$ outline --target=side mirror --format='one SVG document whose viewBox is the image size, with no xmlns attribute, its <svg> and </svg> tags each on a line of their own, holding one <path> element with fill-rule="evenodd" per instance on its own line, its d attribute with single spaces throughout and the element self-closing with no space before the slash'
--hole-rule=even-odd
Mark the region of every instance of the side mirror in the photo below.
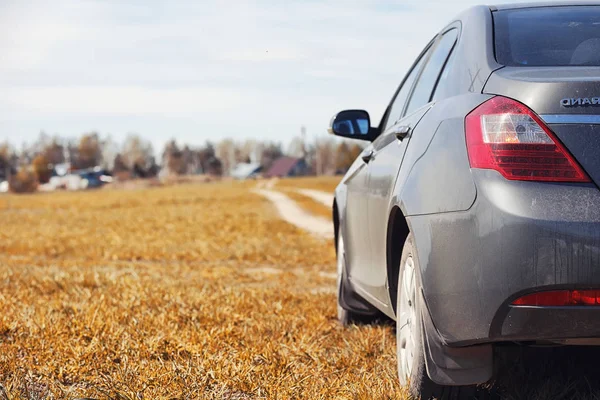
<svg viewBox="0 0 600 400">
<path fill-rule="evenodd" d="M 372 141 L 375 137 L 375 129 L 371 128 L 370 123 L 370 117 L 367 111 L 361 110 L 346 110 L 338 113 L 332 119 L 328 131 L 334 135 L 347 138 Z"/>
</svg>

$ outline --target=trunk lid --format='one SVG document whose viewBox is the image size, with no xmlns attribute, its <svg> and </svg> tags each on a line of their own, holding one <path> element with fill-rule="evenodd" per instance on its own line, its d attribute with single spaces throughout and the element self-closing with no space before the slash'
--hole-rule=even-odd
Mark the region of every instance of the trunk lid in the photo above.
<svg viewBox="0 0 600 400">
<path fill-rule="evenodd" d="M 600 186 L 600 67 L 506 67 L 493 72 L 484 88 L 483 93 L 505 96 L 520 101 L 540 116 L 579 163 L 594 182 Z"/>
</svg>

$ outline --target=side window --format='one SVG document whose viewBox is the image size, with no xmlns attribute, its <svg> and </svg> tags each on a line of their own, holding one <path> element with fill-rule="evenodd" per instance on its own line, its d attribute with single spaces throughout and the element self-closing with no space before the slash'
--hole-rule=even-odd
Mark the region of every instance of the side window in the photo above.
<svg viewBox="0 0 600 400">
<path fill-rule="evenodd" d="M 440 99 L 440 96 L 444 96 L 445 92 L 447 91 L 446 84 L 448 80 L 449 73 L 456 58 L 456 51 L 453 50 L 449 57 L 444 66 L 441 74 L 436 85 L 435 84 L 434 92 L 432 98 L 433 101 Z"/>
<path fill-rule="evenodd" d="M 452 29 L 444 34 L 433 50 L 432 54 L 417 82 L 407 108 L 405 114 L 409 114 L 429 102 L 441 71 L 453 48 L 456 42 L 458 33 L 457 29 Z"/>
<path fill-rule="evenodd" d="M 401 116 L 407 99 L 414 83 L 423 64 L 431 50 L 430 47 L 421 57 L 417 63 L 409 73 L 395 97 L 392 104 L 384 126 L 382 131 L 384 131 L 395 123 Z"/>
</svg>

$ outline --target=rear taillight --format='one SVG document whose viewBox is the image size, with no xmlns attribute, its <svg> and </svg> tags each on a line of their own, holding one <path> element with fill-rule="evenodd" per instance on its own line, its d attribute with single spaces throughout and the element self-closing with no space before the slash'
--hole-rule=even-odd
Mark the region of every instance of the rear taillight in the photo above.
<svg viewBox="0 0 600 400">
<path fill-rule="evenodd" d="M 512 99 L 500 96 L 496 96 L 485 102 L 468 114 L 465 120 L 466 140 L 471 168 L 492 169 L 498 171 L 506 178 L 512 180 L 571 182 L 590 182 L 589 178 L 552 132 L 534 112 L 524 105 Z"/>
<path fill-rule="evenodd" d="M 515 306 L 585 306 L 600 305 L 600 290 L 560 290 L 556 291 L 541 292 L 527 295 L 519 298 L 511 304 Z"/>
</svg>

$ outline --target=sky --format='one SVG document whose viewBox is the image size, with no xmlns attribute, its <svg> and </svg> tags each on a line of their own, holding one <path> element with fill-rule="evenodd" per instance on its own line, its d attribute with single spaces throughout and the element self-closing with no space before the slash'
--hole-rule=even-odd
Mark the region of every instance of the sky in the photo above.
<svg viewBox="0 0 600 400">
<path fill-rule="evenodd" d="M 193 145 L 229 138 L 236 140 L 256 139 L 287 143 L 305 127 L 309 139 L 325 134 L 330 117 L 337 111 L 348 108 L 367 109 L 376 125 L 399 83 L 418 54 L 436 33 L 462 10 L 480 2 L 476 1 L 350 0 L 173 0 L 169 1 L 141 0 L 0 0 L 0 141 L 7 140 L 15 145 L 34 141 L 41 131 L 74 138 L 86 132 L 95 131 L 121 142 L 129 132 L 135 132 L 150 140 L 157 151 L 171 138 Z"/>
</svg>

